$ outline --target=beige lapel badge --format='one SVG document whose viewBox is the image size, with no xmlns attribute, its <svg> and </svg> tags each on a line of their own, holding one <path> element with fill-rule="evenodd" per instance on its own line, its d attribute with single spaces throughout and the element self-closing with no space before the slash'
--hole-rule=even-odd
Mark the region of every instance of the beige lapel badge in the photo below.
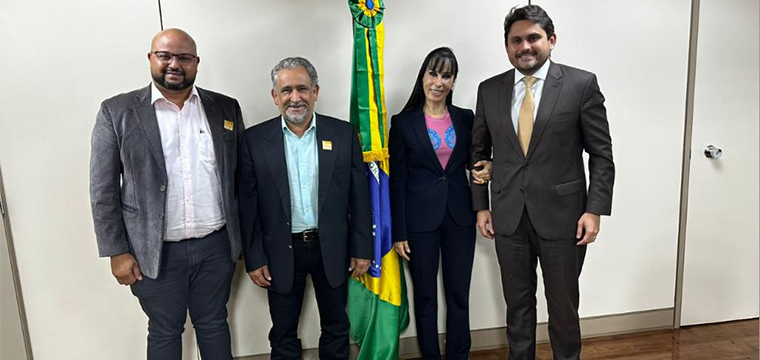
<svg viewBox="0 0 760 360">
<path fill-rule="evenodd" d="M 322 146 L 323 150 L 332 150 L 332 142 L 327 140 L 323 140 L 322 142 Z"/>
<path fill-rule="evenodd" d="M 234 127 L 234 123 L 232 121 L 228 120 L 224 120 L 224 129 L 229 131 L 233 131 Z"/>
</svg>

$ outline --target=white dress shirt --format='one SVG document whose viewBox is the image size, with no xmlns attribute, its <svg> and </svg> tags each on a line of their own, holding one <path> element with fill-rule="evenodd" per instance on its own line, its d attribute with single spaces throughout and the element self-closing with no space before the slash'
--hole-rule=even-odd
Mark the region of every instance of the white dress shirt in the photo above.
<svg viewBox="0 0 760 360">
<path fill-rule="evenodd" d="M 173 241 L 203 237 L 219 229 L 225 225 L 220 184 L 213 143 L 208 122 L 197 89 L 193 85 L 191 93 L 181 109 L 166 99 L 153 83 L 151 93 L 160 133 L 168 180 L 164 241 Z"/>
<path fill-rule="evenodd" d="M 525 97 L 526 85 L 522 79 L 526 76 L 515 69 L 514 84 L 513 93 L 511 101 L 511 117 L 515 131 L 517 134 L 519 112 L 524 98 Z M 534 122 L 538 110 L 545 82 L 547 76 L 551 61 L 547 59 L 543 66 L 532 75 L 536 80 L 531 87 L 534 100 L 534 107 L 533 118 Z"/>
</svg>

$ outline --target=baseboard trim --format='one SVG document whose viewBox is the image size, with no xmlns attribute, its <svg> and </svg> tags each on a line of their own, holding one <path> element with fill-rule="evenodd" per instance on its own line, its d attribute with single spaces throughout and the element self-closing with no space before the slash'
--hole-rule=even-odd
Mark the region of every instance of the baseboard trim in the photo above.
<svg viewBox="0 0 760 360">
<path fill-rule="evenodd" d="M 674 308 L 659 309 L 619 314 L 590 317 L 581 319 L 581 329 L 583 338 L 588 338 L 654 330 L 673 329 Z M 472 343 L 471 351 L 487 350 L 506 347 L 506 327 L 497 327 L 497 328 L 473 330 L 471 334 Z M 400 338 L 399 348 L 400 358 L 404 359 L 420 357 L 416 337 Z M 537 325 L 537 339 L 539 343 L 548 342 L 548 324 L 544 322 Z M 303 360 L 318 360 L 318 349 L 305 349 L 303 353 Z M 238 360 L 264 360 L 269 359 L 269 354 L 256 355 L 234 358 Z M 350 358 L 355 359 L 359 348 L 353 343 L 350 350 L 351 354 Z M 439 338 L 441 349 L 445 349 L 443 342 L 446 334 L 441 334 Z"/>
</svg>

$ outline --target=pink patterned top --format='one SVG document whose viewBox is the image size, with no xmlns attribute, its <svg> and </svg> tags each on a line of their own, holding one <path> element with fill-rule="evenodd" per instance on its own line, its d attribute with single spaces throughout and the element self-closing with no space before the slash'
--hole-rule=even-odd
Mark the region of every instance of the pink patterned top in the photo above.
<svg viewBox="0 0 760 360">
<path fill-rule="evenodd" d="M 452 121 L 449 113 L 448 113 L 442 118 L 438 119 L 425 114 L 425 120 L 430 140 L 434 150 L 442 167 L 445 169 L 456 144 L 456 134 L 452 124 Z"/>
</svg>

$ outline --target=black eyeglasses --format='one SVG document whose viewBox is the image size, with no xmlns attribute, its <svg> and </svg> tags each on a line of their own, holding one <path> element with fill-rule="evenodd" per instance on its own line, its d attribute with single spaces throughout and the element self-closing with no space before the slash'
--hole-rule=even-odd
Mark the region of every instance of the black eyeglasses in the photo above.
<svg viewBox="0 0 760 360">
<path fill-rule="evenodd" d="M 195 55 L 185 53 L 181 54 L 175 54 L 165 51 L 155 51 L 151 53 L 156 56 L 159 61 L 164 62 L 171 62 L 174 57 L 177 57 L 178 61 L 183 64 L 190 64 L 198 57 Z"/>
</svg>

